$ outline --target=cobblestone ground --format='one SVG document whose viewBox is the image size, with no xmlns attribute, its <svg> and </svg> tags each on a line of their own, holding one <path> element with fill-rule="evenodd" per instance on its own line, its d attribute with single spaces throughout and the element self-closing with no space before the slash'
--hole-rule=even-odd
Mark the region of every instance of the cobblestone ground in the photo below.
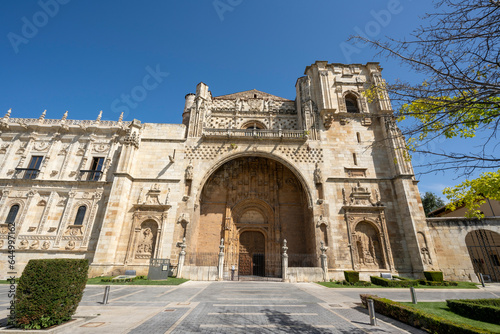
<svg viewBox="0 0 500 334">
<path fill-rule="evenodd" d="M 195 282 L 191 281 L 179 286 L 112 286 L 108 305 L 102 304 L 104 286 L 87 286 L 76 315 L 90 317 L 67 330 L 72 334 L 95 333 L 146 333 L 150 334 L 161 333 L 410 333 L 424 333 L 420 331 L 391 319 L 378 315 L 378 326 L 370 326 L 367 311 L 358 305 L 360 293 L 372 293 L 395 300 L 409 301 L 410 297 L 408 289 L 329 289 L 313 283 L 292 284 L 269 282 Z M 490 290 L 417 290 L 418 300 L 443 300 L 449 298 L 490 298 L 499 297 L 500 289 Z M 0 305 L 5 309 L 0 311 L 0 317 L 6 318 L 7 312 L 7 286 L 0 286 Z"/>
</svg>

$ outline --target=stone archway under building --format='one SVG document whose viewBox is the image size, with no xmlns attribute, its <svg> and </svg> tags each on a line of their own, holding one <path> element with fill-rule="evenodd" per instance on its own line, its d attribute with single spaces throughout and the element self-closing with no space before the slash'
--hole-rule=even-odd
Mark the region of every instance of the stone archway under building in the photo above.
<svg viewBox="0 0 500 334">
<path fill-rule="evenodd" d="M 209 176 L 201 191 L 199 219 L 192 234 L 196 247 L 195 252 L 215 251 L 219 249 L 220 239 L 224 239 L 225 266 L 229 271 L 232 266 L 236 267 L 240 275 L 251 275 L 277 277 L 281 277 L 281 247 L 285 238 L 288 243 L 288 253 L 291 258 L 307 257 L 315 259 L 317 250 L 315 246 L 316 232 L 308 205 L 308 199 L 301 182 L 290 169 L 278 161 L 264 157 L 247 156 L 233 159 L 222 165 Z M 311 263 L 312 266 L 319 266 L 319 260 L 315 263 Z"/>
</svg>

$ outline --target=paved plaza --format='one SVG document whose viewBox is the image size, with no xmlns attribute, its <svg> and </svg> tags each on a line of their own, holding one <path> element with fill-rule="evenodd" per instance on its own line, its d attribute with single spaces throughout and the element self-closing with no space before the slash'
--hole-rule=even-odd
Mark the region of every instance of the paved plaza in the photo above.
<svg viewBox="0 0 500 334">
<path fill-rule="evenodd" d="M 409 289 L 329 289 L 314 283 L 289 284 L 277 282 L 202 282 L 190 281 L 178 286 L 111 286 L 109 304 L 102 305 L 104 286 L 88 285 L 76 314 L 80 321 L 60 331 L 60 333 L 139 333 L 151 334 L 176 333 L 349 333 L 424 333 L 418 330 L 378 314 L 378 327 L 370 326 L 367 311 L 359 306 L 359 293 L 371 293 L 399 301 L 410 301 Z M 417 289 L 418 301 L 433 301 L 454 298 L 500 298 L 500 286 L 492 285 L 485 289 L 473 290 L 465 290 Z M 1 317 L 5 318 L 7 314 L 5 310 L 8 302 L 6 285 L 1 285 L 0 292 Z"/>
</svg>

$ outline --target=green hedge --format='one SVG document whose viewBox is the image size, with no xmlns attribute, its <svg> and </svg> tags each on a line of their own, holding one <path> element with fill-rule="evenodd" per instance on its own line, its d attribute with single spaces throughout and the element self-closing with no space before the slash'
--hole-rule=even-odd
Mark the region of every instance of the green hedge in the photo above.
<svg viewBox="0 0 500 334">
<path fill-rule="evenodd" d="M 373 285 L 369 282 L 360 280 L 360 281 L 353 283 L 349 282 L 345 280 L 340 281 L 332 280 L 331 281 L 332 283 L 344 285 L 355 286 L 369 286 Z"/>
<path fill-rule="evenodd" d="M 346 281 L 350 283 L 354 283 L 359 282 L 359 272 L 355 271 L 344 271 L 344 276 Z"/>
<path fill-rule="evenodd" d="M 416 280 L 392 280 L 375 276 L 370 276 L 370 281 L 374 284 L 387 287 L 409 287 L 413 286 L 414 287 L 418 286 L 418 281 Z"/>
<path fill-rule="evenodd" d="M 419 279 L 418 281 L 420 285 L 435 286 L 458 286 L 458 282 L 450 281 L 430 281 L 423 279 Z"/>
<path fill-rule="evenodd" d="M 424 271 L 424 275 L 426 279 L 426 280 L 431 281 L 442 282 L 444 281 L 443 274 L 441 271 Z"/>
<path fill-rule="evenodd" d="M 72 259 L 44 259 L 42 260 L 30 260 L 26 266 L 23 272 L 18 285 L 15 297 L 15 313 L 14 326 L 26 329 L 37 329 L 49 327 L 70 320 L 72 316 L 75 312 L 82 297 L 87 280 L 88 264 L 88 260 Z"/>
<path fill-rule="evenodd" d="M 450 334 L 490 333 L 489 331 L 462 324 L 456 324 L 448 320 L 402 304 L 395 302 L 391 300 L 371 295 L 360 295 L 362 303 L 366 308 L 367 304 L 367 299 L 373 299 L 376 312 L 393 318 L 417 328 L 422 328 L 431 333 Z"/>
<path fill-rule="evenodd" d="M 479 299 L 475 300 L 467 299 L 463 299 L 461 300 L 446 300 L 448 306 L 453 312 L 465 317 L 481 321 L 486 322 L 492 323 L 500 325 L 500 299 Z"/>
</svg>

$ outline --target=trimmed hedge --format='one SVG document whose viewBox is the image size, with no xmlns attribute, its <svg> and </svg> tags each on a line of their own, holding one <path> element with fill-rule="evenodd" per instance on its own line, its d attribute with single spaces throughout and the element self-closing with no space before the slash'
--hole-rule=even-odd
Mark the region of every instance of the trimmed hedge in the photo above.
<svg viewBox="0 0 500 334">
<path fill-rule="evenodd" d="M 419 279 L 418 281 L 420 285 L 435 286 L 458 286 L 458 282 L 450 281 L 430 281 L 423 279 Z"/>
<path fill-rule="evenodd" d="M 387 287 L 409 287 L 413 286 L 414 287 L 418 286 L 418 281 L 416 280 L 409 280 L 411 279 L 403 280 L 392 280 L 375 276 L 370 276 L 370 281 L 374 284 Z"/>
<path fill-rule="evenodd" d="M 427 281 L 431 281 L 442 282 L 444 281 L 443 274 L 441 271 L 423 271 L 424 275 Z"/>
<path fill-rule="evenodd" d="M 60 324 L 71 319 L 71 317 L 75 312 L 82 297 L 87 279 L 87 274 L 89 265 L 88 260 L 72 259 L 43 259 L 39 260 L 30 260 L 26 266 L 23 272 L 18 285 L 15 297 L 15 313 L 14 326 L 26 329 L 40 329 Z"/>
<path fill-rule="evenodd" d="M 364 306 L 367 307 L 367 299 L 372 299 L 374 302 L 375 312 L 388 316 L 417 328 L 422 328 L 431 333 L 450 334 L 465 334 L 490 333 L 490 331 L 462 324 L 456 324 L 448 320 L 402 304 L 395 302 L 391 300 L 372 295 L 359 295 Z"/>
<path fill-rule="evenodd" d="M 453 312 L 465 317 L 481 321 L 500 325 L 500 299 L 464 299 L 460 300 L 446 300 L 448 306 Z"/>
<path fill-rule="evenodd" d="M 359 272 L 357 271 L 344 271 L 344 276 L 346 281 L 350 283 L 354 283 L 359 282 Z"/>
<path fill-rule="evenodd" d="M 360 281 L 353 283 L 349 282 L 345 280 L 339 281 L 331 280 L 332 283 L 344 285 L 355 286 L 369 286 L 373 285 L 369 282 L 360 280 Z"/>
</svg>

